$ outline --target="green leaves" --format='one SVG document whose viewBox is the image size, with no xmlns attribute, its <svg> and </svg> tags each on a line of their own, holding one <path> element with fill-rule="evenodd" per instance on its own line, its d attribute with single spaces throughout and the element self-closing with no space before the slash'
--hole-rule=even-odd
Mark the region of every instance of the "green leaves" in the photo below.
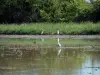
<svg viewBox="0 0 100 75">
<path fill-rule="evenodd" d="M 77 11 L 76 3 L 75 5 L 73 0 L 65 1 L 67 0 L 52 0 L 50 1 L 47 2 L 49 3 L 43 4 L 43 7 L 41 11 L 40 12 L 41 16 L 46 19 L 48 20 L 46 21 L 56 22 L 60 21 L 61 22 L 66 22 L 64 21 L 68 22 L 73 20 L 73 18 L 75 18 Z M 48 6 L 49 4 L 49 8 Z"/>
<path fill-rule="evenodd" d="M 91 15 L 95 14 L 94 15 L 96 18 L 99 14 L 100 10 L 100 1 L 98 0 L 92 2 L 92 4 L 84 2 L 86 1 L 84 0 L 0 0 L 0 23 L 18 23 L 29 22 L 27 23 L 32 22 L 45 22 L 43 21 L 50 22 L 70 22 L 74 21 L 78 16 L 80 20 L 83 20 L 85 17 L 86 21 L 88 17 L 88 19 L 92 19 L 94 20 L 91 16 Z M 96 20 L 100 20 L 98 17 L 97 19 L 95 19 Z M 81 19 L 80 17 L 81 15 Z"/>
</svg>

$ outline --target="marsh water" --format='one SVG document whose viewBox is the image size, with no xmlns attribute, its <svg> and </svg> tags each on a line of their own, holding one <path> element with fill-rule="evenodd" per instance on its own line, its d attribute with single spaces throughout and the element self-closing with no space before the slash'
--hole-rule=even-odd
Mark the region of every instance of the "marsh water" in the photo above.
<svg viewBox="0 0 100 75">
<path fill-rule="evenodd" d="M 0 75 L 99 75 L 100 73 L 100 40 L 80 40 L 60 39 L 61 47 L 58 47 L 57 44 L 57 40 L 55 39 L 49 39 L 51 40 L 43 39 L 7 39 L 0 39 Z"/>
</svg>

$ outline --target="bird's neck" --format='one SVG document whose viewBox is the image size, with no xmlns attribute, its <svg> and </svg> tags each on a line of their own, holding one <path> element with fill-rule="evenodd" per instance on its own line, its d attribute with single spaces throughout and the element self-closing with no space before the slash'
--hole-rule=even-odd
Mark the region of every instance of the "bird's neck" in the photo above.
<svg viewBox="0 0 100 75">
<path fill-rule="evenodd" d="M 59 34 L 59 29 L 57 32 L 58 36 Z"/>
<path fill-rule="evenodd" d="M 58 44 L 59 42 L 59 37 L 58 39 Z"/>
</svg>

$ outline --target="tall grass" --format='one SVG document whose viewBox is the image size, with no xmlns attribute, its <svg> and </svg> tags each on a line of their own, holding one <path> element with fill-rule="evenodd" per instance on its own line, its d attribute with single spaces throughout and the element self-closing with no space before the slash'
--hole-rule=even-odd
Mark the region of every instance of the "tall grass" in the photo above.
<svg viewBox="0 0 100 75">
<path fill-rule="evenodd" d="M 49 34 L 57 34 L 57 30 L 61 31 L 60 32 L 60 34 L 68 34 L 75 35 L 82 34 L 80 35 L 91 34 L 100 34 L 100 23 L 96 23 L 96 24 L 88 22 L 89 23 L 38 23 L 24 24 L 0 24 L 0 34 L 21 34 L 19 35 L 24 34 L 29 34 L 27 35 L 31 34 L 30 35 L 32 34 L 37 35 L 41 34 L 42 30 L 44 35 Z"/>
</svg>

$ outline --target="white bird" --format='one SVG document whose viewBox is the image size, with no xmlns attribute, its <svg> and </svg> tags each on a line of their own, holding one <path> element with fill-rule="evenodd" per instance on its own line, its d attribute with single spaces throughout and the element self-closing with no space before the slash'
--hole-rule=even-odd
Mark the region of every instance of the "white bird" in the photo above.
<svg viewBox="0 0 100 75">
<path fill-rule="evenodd" d="M 44 40 L 45 39 L 41 38 L 42 42 L 44 42 Z M 41 34 L 42 36 L 44 32 L 42 30 Z"/>
<path fill-rule="evenodd" d="M 42 36 L 44 32 L 42 30 L 41 34 Z"/>
<path fill-rule="evenodd" d="M 59 30 L 57 30 L 57 34 L 59 35 Z"/>
<path fill-rule="evenodd" d="M 61 47 L 61 45 L 59 41 L 59 37 L 57 40 L 58 42 L 58 47 Z"/>
<path fill-rule="evenodd" d="M 59 38 L 57 39 L 58 43 L 58 47 L 61 47 L 61 45 L 59 41 Z M 59 35 L 59 30 L 57 30 L 57 34 Z"/>
<path fill-rule="evenodd" d="M 60 55 L 61 51 L 61 45 L 59 41 L 59 38 L 57 39 L 58 43 L 58 55 Z"/>
<path fill-rule="evenodd" d="M 60 38 L 57 39 L 58 45 L 58 55 L 60 55 L 61 49 L 61 45 L 59 39 Z M 59 35 L 59 30 L 57 30 L 57 34 Z"/>
</svg>

